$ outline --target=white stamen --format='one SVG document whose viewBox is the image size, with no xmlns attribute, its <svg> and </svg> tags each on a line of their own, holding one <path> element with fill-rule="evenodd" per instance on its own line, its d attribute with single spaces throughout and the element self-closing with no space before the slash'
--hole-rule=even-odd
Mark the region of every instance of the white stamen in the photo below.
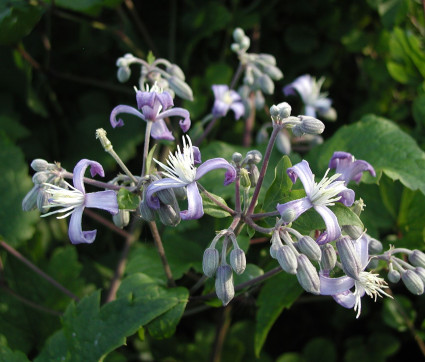
<svg viewBox="0 0 425 362">
<path fill-rule="evenodd" d="M 328 178 L 327 175 L 330 169 L 328 169 L 325 174 L 322 180 L 318 183 L 314 183 L 313 189 L 308 195 L 313 205 L 318 206 L 333 206 L 336 201 L 340 200 L 341 196 L 336 196 L 340 193 L 346 189 L 343 181 L 335 181 L 342 175 L 337 173 L 332 176 Z"/>
<path fill-rule="evenodd" d="M 64 218 L 70 215 L 74 212 L 76 207 L 83 205 L 85 201 L 85 195 L 79 190 L 70 185 L 69 183 L 65 182 L 70 189 L 66 189 L 52 184 L 46 183 L 42 184 L 47 188 L 43 191 L 50 195 L 48 198 L 48 205 L 43 206 L 46 208 L 54 208 L 56 207 L 60 209 L 49 212 L 40 216 L 44 217 L 58 213 L 65 213 L 67 214 L 56 217 L 59 219 Z"/>
<path fill-rule="evenodd" d="M 187 135 L 187 144 L 185 138 L 183 138 L 183 153 L 178 145 L 177 150 L 174 155 L 171 152 L 167 161 L 168 166 L 159 161 L 155 159 L 154 160 L 157 164 L 161 166 L 166 172 L 164 172 L 165 175 L 184 185 L 187 185 L 195 181 L 196 175 L 196 168 L 194 165 L 194 160 L 191 140 Z"/>
</svg>

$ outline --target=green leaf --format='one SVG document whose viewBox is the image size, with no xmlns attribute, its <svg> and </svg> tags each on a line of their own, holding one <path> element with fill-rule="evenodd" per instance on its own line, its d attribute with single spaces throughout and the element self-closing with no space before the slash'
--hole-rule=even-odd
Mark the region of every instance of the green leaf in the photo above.
<svg viewBox="0 0 425 362">
<path fill-rule="evenodd" d="M 335 344 L 331 340 L 324 338 L 319 337 L 309 341 L 307 345 L 303 348 L 303 355 L 306 361 L 325 362 L 332 362 L 337 360 L 337 356 Z"/>
<path fill-rule="evenodd" d="M 123 0 L 55 0 L 54 4 L 59 7 L 78 12 L 94 16 L 99 14 L 103 7 L 107 7 L 114 8 L 120 4 Z M 47 3 L 53 0 L 45 0 Z"/>
<path fill-rule="evenodd" d="M 100 290 L 83 299 L 77 304 L 71 303 L 64 314 L 62 322 L 63 328 L 57 332 L 48 340 L 44 349 L 35 361 L 55 360 L 70 361 L 96 361 L 126 342 L 127 337 L 137 332 L 140 327 L 147 324 L 168 311 L 180 303 L 186 304 L 187 300 L 187 291 L 183 288 L 172 289 L 168 290 L 160 287 L 151 279 L 140 273 L 124 280 L 118 291 L 116 300 L 100 307 Z"/>
<path fill-rule="evenodd" d="M 381 0 L 378 6 L 378 12 L 381 17 L 383 25 L 387 28 L 392 28 L 400 22 L 404 20 L 408 14 L 407 15 L 408 7 L 408 2 L 401 0 Z"/>
<path fill-rule="evenodd" d="M 119 206 L 120 209 L 124 209 L 131 210 L 137 209 L 138 205 L 139 205 L 140 201 L 139 197 L 135 194 L 127 190 L 127 189 L 122 188 L 118 191 L 117 195 L 117 199 Z"/>
<path fill-rule="evenodd" d="M 321 168 L 325 169 L 334 151 L 344 151 L 352 153 L 358 159 L 362 159 L 368 162 L 374 167 L 378 177 L 374 179 L 366 172 L 361 179 L 369 183 L 379 181 L 379 175 L 382 171 L 389 177 L 394 180 L 398 180 L 407 187 L 413 190 L 419 189 L 422 193 L 425 193 L 425 153 L 418 146 L 414 139 L 389 120 L 373 115 L 367 115 L 358 122 L 351 125 L 342 127 L 323 145 L 316 149 L 317 161 Z"/>
<path fill-rule="evenodd" d="M 230 214 L 215 203 L 202 192 L 201 195 L 202 197 L 204 213 L 217 218 L 223 218 L 228 217 L 231 215 Z M 225 200 L 219 196 L 210 193 L 210 195 L 223 204 L 227 206 L 227 204 Z"/>
<path fill-rule="evenodd" d="M 249 281 L 260 276 L 264 274 L 264 271 L 256 265 L 248 263 L 244 272 L 240 275 L 234 274 L 234 284 L 235 286 Z"/>
<path fill-rule="evenodd" d="M 2 196 L 2 205 L 0 209 L 0 236 L 4 238 L 8 243 L 15 247 L 19 246 L 22 242 L 29 239 L 33 234 L 34 230 L 33 226 L 38 219 L 38 212 L 24 212 L 21 205 L 26 193 L 30 191 L 33 186 L 31 179 L 28 174 L 28 167 L 24 159 L 24 156 L 20 149 L 16 146 L 0 131 L 0 193 Z"/>
<path fill-rule="evenodd" d="M 420 125 L 425 126 L 425 94 L 421 94 L 413 101 L 412 108 L 412 113 L 413 117 L 418 125 Z"/>
<path fill-rule="evenodd" d="M 145 171 L 146 169 L 146 174 L 150 174 L 151 170 L 152 160 L 156 149 L 158 144 L 155 144 L 150 150 L 147 157 L 146 162 Z"/>
<path fill-rule="evenodd" d="M 277 203 L 282 203 L 284 199 L 288 197 L 293 184 L 286 172 L 287 169 L 292 166 L 291 162 L 288 156 L 284 155 L 278 163 L 275 168 L 275 175 L 274 179 L 272 183 L 266 192 L 264 201 L 262 209 L 265 210 L 276 209 Z"/>
<path fill-rule="evenodd" d="M 285 308 L 289 308 L 302 293 L 302 288 L 300 287 L 296 277 L 286 273 L 281 273 L 266 281 L 261 290 L 257 300 L 258 311 L 256 317 L 255 343 L 254 347 L 256 356 L 258 357 L 266 339 L 268 333 L 276 320 Z"/>
<path fill-rule="evenodd" d="M 416 316 L 416 313 L 412 306 L 412 304 L 408 298 L 404 296 L 398 295 L 394 299 L 386 298 L 384 300 L 384 306 L 382 312 L 382 317 L 385 323 L 389 326 L 401 332 L 408 330 L 408 324 L 413 323 Z"/>
<path fill-rule="evenodd" d="M 44 11 L 43 7 L 38 5 L 34 5 L 34 3 L 21 0 L 12 0 L 10 1 L 2 1 L 0 5 L 0 44 L 10 45 L 16 43 L 31 32 L 32 30 L 39 21 Z"/>
<path fill-rule="evenodd" d="M 7 346 L 0 342 L 0 362 L 29 362 L 29 360 L 25 355 L 25 354 L 19 351 L 13 351 L 7 347 Z"/>
</svg>

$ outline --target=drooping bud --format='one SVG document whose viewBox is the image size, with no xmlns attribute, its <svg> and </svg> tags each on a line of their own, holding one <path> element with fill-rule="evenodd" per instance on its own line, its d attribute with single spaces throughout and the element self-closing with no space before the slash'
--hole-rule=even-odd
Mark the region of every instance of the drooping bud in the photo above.
<svg viewBox="0 0 425 362">
<path fill-rule="evenodd" d="M 238 275 L 243 273 L 245 271 L 246 265 L 246 258 L 245 254 L 243 250 L 239 248 L 238 248 L 231 250 L 230 257 L 230 261 L 232 268 Z"/>
<path fill-rule="evenodd" d="M 246 160 L 248 164 L 252 163 L 257 164 L 262 161 L 262 155 L 260 151 L 256 150 L 251 150 L 247 152 Z"/>
<path fill-rule="evenodd" d="M 177 188 L 173 188 L 174 193 L 176 198 L 179 200 L 185 200 L 187 196 L 187 192 L 186 187 L 175 187 Z"/>
<path fill-rule="evenodd" d="M 279 132 L 276 138 L 276 148 L 283 154 L 288 156 L 291 151 L 291 142 L 289 138 L 285 132 L 281 131 L 282 132 Z"/>
<path fill-rule="evenodd" d="M 342 264 L 342 268 L 346 275 L 350 276 L 352 278 L 357 280 L 360 272 L 362 271 L 362 266 L 358 256 L 355 250 L 352 240 L 348 237 L 343 237 L 336 242 L 336 246 L 338 250 L 339 256 Z"/>
<path fill-rule="evenodd" d="M 175 76 L 171 76 L 168 80 L 169 85 L 172 90 L 180 97 L 188 100 L 193 101 L 193 94 L 192 90 L 187 83 Z"/>
<path fill-rule="evenodd" d="M 130 218 L 130 212 L 128 211 L 129 210 L 119 209 L 118 213 L 112 216 L 113 221 L 116 226 L 122 229 L 123 228 L 129 224 Z"/>
<path fill-rule="evenodd" d="M 263 74 L 257 79 L 258 85 L 263 92 L 267 94 L 273 94 L 274 92 L 274 84 L 271 78 L 266 74 Z"/>
<path fill-rule="evenodd" d="M 245 36 L 241 39 L 240 43 L 240 47 L 242 51 L 246 51 L 250 46 L 250 38 L 246 36 Z"/>
<path fill-rule="evenodd" d="M 161 202 L 167 205 L 170 205 L 176 203 L 176 198 L 174 193 L 174 189 L 170 188 L 168 189 L 164 189 L 156 192 L 157 197 L 159 198 Z"/>
<path fill-rule="evenodd" d="M 44 183 L 49 182 L 49 179 L 52 178 L 51 173 L 43 171 L 39 172 L 37 172 L 33 175 L 32 180 L 34 184 L 39 185 Z"/>
<path fill-rule="evenodd" d="M 240 171 L 240 185 L 245 188 L 247 188 L 251 187 L 251 182 L 248 170 L 244 169 L 246 168 L 241 168 Z"/>
<path fill-rule="evenodd" d="M 300 116 L 301 122 L 300 127 L 303 133 L 308 134 L 320 134 L 324 132 L 325 126 L 321 121 L 313 117 L 307 116 Z"/>
<path fill-rule="evenodd" d="M 369 254 L 379 254 L 383 251 L 383 247 L 382 243 L 378 240 L 373 238 L 369 238 L 368 243 L 368 250 Z"/>
<path fill-rule="evenodd" d="M 260 90 L 256 90 L 258 91 L 255 91 L 255 95 L 254 104 L 256 109 L 259 110 L 263 109 L 263 108 L 265 104 L 265 99 L 261 91 Z"/>
<path fill-rule="evenodd" d="M 419 250 L 415 249 L 417 250 L 413 250 L 411 254 L 408 257 L 409 262 L 414 266 L 419 267 L 425 268 L 425 254 Z"/>
<path fill-rule="evenodd" d="M 362 228 L 356 225 L 343 225 L 342 228 L 343 231 L 354 240 L 358 239 L 362 234 L 363 232 Z"/>
<path fill-rule="evenodd" d="M 208 248 L 204 251 L 203 260 L 202 266 L 204 274 L 209 277 L 212 277 L 215 273 L 218 267 L 219 263 L 219 253 L 217 249 L 213 248 L 209 247 L 211 248 Z"/>
<path fill-rule="evenodd" d="M 234 289 L 233 280 L 233 275 L 231 267 L 227 263 L 226 265 L 222 265 L 218 267 L 216 274 L 215 287 L 217 296 L 222 302 L 225 307 L 233 298 L 235 293 Z"/>
<path fill-rule="evenodd" d="M 411 270 L 407 270 L 403 273 L 401 278 L 406 287 L 411 293 L 416 295 L 420 295 L 424 293 L 424 283 L 421 278 L 418 274 Z"/>
<path fill-rule="evenodd" d="M 268 65 L 263 68 L 265 72 L 268 75 L 273 79 L 276 80 L 280 80 L 282 77 L 283 79 L 283 74 L 279 68 L 275 66 L 271 65 Z"/>
<path fill-rule="evenodd" d="M 414 271 L 422 280 L 425 286 L 425 268 L 420 267 L 416 267 L 414 270 Z"/>
<path fill-rule="evenodd" d="M 300 254 L 297 259 L 298 265 L 296 276 L 300 284 L 306 291 L 316 295 L 320 294 L 320 281 L 319 276 L 316 269 L 306 255 Z"/>
<path fill-rule="evenodd" d="M 31 168 L 35 171 L 46 171 L 48 168 L 49 170 L 49 164 L 46 160 L 42 159 L 34 159 L 31 163 Z"/>
<path fill-rule="evenodd" d="M 44 190 L 41 186 L 37 195 L 37 202 L 36 202 L 38 210 L 42 213 L 46 213 L 49 209 L 50 208 L 49 205 L 50 205 L 49 200 L 49 194 L 47 194 Z"/>
<path fill-rule="evenodd" d="M 27 212 L 35 209 L 37 205 L 37 200 L 39 191 L 41 186 L 39 185 L 34 185 L 32 189 L 27 193 L 22 202 L 22 207 L 23 211 L 27 211 Z"/>
<path fill-rule="evenodd" d="M 237 152 L 236 152 L 234 153 L 233 153 L 232 157 L 232 161 L 236 163 L 237 164 L 238 164 L 242 161 L 243 157 L 241 153 Z"/>
<path fill-rule="evenodd" d="M 316 261 L 320 261 L 322 252 L 320 247 L 316 242 L 316 241 L 309 236 L 303 236 L 303 237 L 299 239 L 297 243 L 299 251 L 304 254 L 310 259 Z"/>
<path fill-rule="evenodd" d="M 321 252 L 322 252 L 321 256 L 320 265 L 322 270 L 331 270 L 335 267 L 337 260 L 337 255 L 334 248 L 331 244 L 328 243 L 321 246 Z"/>
<path fill-rule="evenodd" d="M 145 200 L 144 200 L 140 202 L 139 206 L 139 210 L 141 218 L 146 221 L 150 222 L 155 220 L 155 215 L 154 210 L 151 209 L 147 204 Z"/>
<path fill-rule="evenodd" d="M 277 250 L 275 255 L 277 260 L 284 271 L 290 274 L 296 274 L 297 272 L 297 267 L 298 265 L 297 258 L 294 252 L 289 245 L 281 245 Z"/>
<path fill-rule="evenodd" d="M 171 66 L 166 67 L 166 72 L 173 76 L 174 76 L 183 81 L 185 80 L 185 75 L 181 68 L 178 65 L 174 64 L 169 65 Z"/>
<path fill-rule="evenodd" d="M 117 71 L 117 78 L 120 83 L 124 83 L 129 80 L 129 79 L 131 75 L 131 71 L 130 67 L 126 66 L 122 66 L 124 67 L 119 67 Z"/>
<path fill-rule="evenodd" d="M 259 55 L 258 53 L 258 59 L 265 63 L 266 64 L 273 66 L 277 65 L 276 64 L 276 59 L 273 55 L 264 53 L 260 53 Z"/>
<path fill-rule="evenodd" d="M 276 254 L 279 248 L 283 246 L 279 235 L 279 231 L 277 230 L 275 230 L 272 235 L 270 242 L 271 242 L 270 253 L 271 257 L 275 259 L 276 258 Z"/>
<path fill-rule="evenodd" d="M 251 186 L 256 186 L 259 178 L 260 174 L 258 167 L 254 164 L 250 164 L 249 167 L 249 177 L 251 184 Z"/>
<path fill-rule="evenodd" d="M 296 216 L 296 212 L 294 209 L 288 208 L 281 214 L 281 218 L 286 224 L 290 223 L 294 220 Z"/>
<path fill-rule="evenodd" d="M 394 270 L 394 269 L 390 271 L 387 276 L 389 281 L 393 283 L 398 283 L 400 281 L 401 277 L 400 273 L 396 270 Z"/>
<path fill-rule="evenodd" d="M 181 221 L 180 210 L 177 203 L 170 205 L 161 204 L 160 208 L 157 211 L 159 217 L 161 222 L 165 225 L 168 226 L 177 226 L 180 222 Z"/>
</svg>

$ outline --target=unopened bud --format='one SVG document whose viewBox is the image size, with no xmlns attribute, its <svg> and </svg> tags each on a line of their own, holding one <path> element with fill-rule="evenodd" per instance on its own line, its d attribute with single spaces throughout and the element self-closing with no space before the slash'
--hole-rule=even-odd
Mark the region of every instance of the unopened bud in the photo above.
<svg viewBox="0 0 425 362">
<path fill-rule="evenodd" d="M 202 267 L 204 274 L 209 277 L 212 277 L 215 273 L 218 267 L 219 263 L 219 253 L 217 249 L 213 248 L 208 248 L 204 251 Z"/>
<path fill-rule="evenodd" d="M 233 279 L 233 275 L 232 270 L 230 266 L 226 264 L 227 265 L 222 265 L 218 267 L 216 274 L 215 287 L 217 296 L 222 302 L 225 307 L 233 298 L 235 293 L 234 288 Z"/>
<path fill-rule="evenodd" d="M 33 175 L 32 180 L 34 184 L 38 184 L 39 185 L 50 181 L 47 181 L 52 177 L 50 172 L 46 172 L 42 171 L 41 172 L 37 172 Z"/>
<path fill-rule="evenodd" d="M 120 209 L 119 209 L 118 213 L 112 216 L 113 221 L 116 226 L 121 229 L 128 225 L 130 220 L 130 213 L 128 210 Z"/>
<path fill-rule="evenodd" d="M 262 155 L 260 151 L 256 150 L 251 150 L 247 152 L 247 156 L 246 157 L 247 163 L 251 163 L 258 164 L 262 159 Z"/>
<path fill-rule="evenodd" d="M 117 71 L 117 78 L 120 83 L 124 83 L 129 80 L 129 79 L 131 75 L 131 71 L 130 67 L 126 66 L 121 66 L 123 67 L 119 67 Z"/>
<path fill-rule="evenodd" d="M 337 260 L 337 255 L 334 248 L 331 244 L 328 243 L 321 246 L 321 252 L 322 252 L 321 256 L 320 265 L 322 270 L 331 270 L 335 267 Z"/>
<path fill-rule="evenodd" d="M 368 253 L 371 254 L 379 254 L 383 251 L 383 247 L 382 243 L 378 240 L 373 238 L 369 238 L 368 243 Z"/>
<path fill-rule="evenodd" d="M 238 248 L 231 250 L 230 257 L 230 261 L 232 268 L 235 272 L 237 275 L 241 274 L 245 271 L 246 265 L 246 258 L 245 254 L 243 250 L 239 248 Z"/>
<path fill-rule="evenodd" d="M 273 94 L 274 92 L 274 84 L 271 78 L 266 74 L 262 74 L 258 79 L 258 85 L 259 87 L 264 93 L 269 94 Z"/>
<path fill-rule="evenodd" d="M 354 240 L 358 239 L 362 234 L 363 232 L 362 228 L 358 226 L 354 225 L 343 225 L 342 228 L 343 231 Z"/>
<path fill-rule="evenodd" d="M 420 267 L 416 267 L 414 270 L 414 271 L 422 280 L 425 286 L 425 268 Z"/>
<path fill-rule="evenodd" d="M 321 121 L 313 117 L 307 116 L 301 116 L 301 122 L 300 126 L 303 133 L 308 134 L 320 134 L 324 132 L 325 126 Z"/>
<path fill-rule="evenodd" d="M 297 274 L 296 272 L 297 278 L 301 286 L 308 292 L 315 294 L 320 294 L 320 281 L 319 276 L 316 269 L 306 255 L 300 254 L 297 259 L 298 263 Z"/>
<path fill-rule="evenodd" d="M 233 152 L 232 158 L 233 162 L 236 162 L 234 163 L 239 164 L 242 160 L 243 157 L 241 153 L 237 152 L 235 152 L 234 154 Z"/>
<path fill-rule="evenodd" d="M 265 104 L 265 99 L 261 91 L 259 90 L 258 89 L 255 93 L 255 95 L 254 104 L 256 109 L 259 110 L 263 109 L 263 108 Z"/>
<path fill-rule="evenodd" d="M 241 50 L 246 51 L 250 46 L 250 38 L 246 36 L 245 36 L 241 39 L 240 44 L 240 46 Z"/>
<path fill-rule="evenodd" d="M 141 218 L 146 221 L 150 222 L 155 220 L 155 215 L 154 210 L 151 209 L 147 204 L 145 200 L 143 200 L 139 205 L 139 210 Z"/>
<path fill-rule="evenodd" d="M 358 216 L 360 216 L 361 212 L 363 211 L 365 206 L 366 206 L 363 200 L 364 199 L 359 198 L 359 200 L 356 200 L 352 206 L 351 205 L 351 210 Z"/>
<path fill-rule="evenodd" d="M 240 183 L 241 187 L 247 188 L 251 187 L 251 182 L 248 170 L 244 169 L 246 168 L 241 168 L 240 171 Z"/>
<path fill-rule="evenodd" d="M 310 260 L 319 261 L 320 261 L 322 252 L 320 247 L 316 242 L 316 241 L 309 236 L 303 236 L 303 237 L 299 239 L 297 243 L 299 251 L 307 256 Z"/>
<path fill-rule="evenodd" d="M 419 250 L 415 249 L 417 250 L 413 250 L 411 254 L 408 257 L 409 262 L 414 266 L 418 267 L 422 267 L 425 268 L 425 254 Z"/>
<path fill-rule="evenodd" d="M 345 274 L 356 280 L 358 279 L 359 274 L 362 270 L 362 266 L 358 256 L 355 250 L 352 240 L 348 237 L 343 237 L 337 241 L 336 245 L 342 265 L 342 268 Z"/>
<path fill-rule="evenodd" d="M 331 107 L 325 112 L 321 112 L 320 115 L 327 120 L 332 122 L 337 120 L 337 113 L 335 109 L 336 108 Z"/>
<path fill-rule="evenodd" d="M 173 76 L 174 76 L 183 81 L 185 80 L 185 75 L 181 68 L 177 65 L 175 64 L 170 65 L 172 66 L 166 67 L 166 72 Z"/>
<path fill-rule="evenodd" d="M 258 58 L 263 62 L 269 65 L 274 66 L 276 65 L 276 59 L 273 55 L 269 54 L 262 53 L 258 54 Z"/>
<path fill-rule="evenodd" d="M 37 205 L 37 203 L 38 193 L 41 187 L 40 185 L 34 185 L 32 189 L 27 193 L 22 202 L 22 207 L 23 211 L 30 211 L 35 209 Z"/>
<path fill-rule="evenodd" d="M 281 219 L 287 224 L 295 220 L 296 215 L 296 211 L 294 209 L 288 208 L 281 214 Z"/>
<path fill-rule="evenodd" d="M 231 48 L 232 51 L 236 53 L 239 51 L 240 51 L 240 45 L 237 43 L 232 43 L 230 48 Z"/>
<path fill-rule="evenodd" d="M 275 66 L 271 65 L 268 65 L 263 68 L 266 73 L 274 80 L 280 80 L 282 77 L 283 79 L 283 74 L 279 68 Z"/>
<path fill-rule="evenodd" d="M 159 198 L 161 202 L 167 205 L 170 205 L 176 203 L 176 198 L 174 192 L 175 191 L 171 188 L 167 189 L 164 189 L 156 192 L 157 197 Z"/>
<path fill-rule="evenodd" d="M 270 114 L 273 121 L 274 122 L 278 122 L 290 116 L 292 108 L 291 107 L 287 102 L 283 102 L 276 105 L 272 105 L 272 107 L 270 107 Z"/>
<path fill-rule="evenodd" d="M 416 295 L 420 295 L 424 293 L 424 283 L 419 275 L 415 273 L 415 272 L 411 270 L 408 270 L 403 273 L 401 278 L 406 287 L 411 293 Z"/>
<path fill-rule="evenodd" d="M 43 187 L 40 187 L 39 191 L 37 195 L 37 202 L 36 202 L 38 210 L 42 213 L 46 213 L 49 209 L 50 207 L 49 199 L 49 195 L 48 193 L 44 191 Z"/>
<path fill-rule="evenodd" d="M 233 38 L 236 42 L 240 43 L 243 39 L 245 36 L 244 30 L 243 29 L 238 27 L 239 28 L 235 28 L 233 32 Z"/>
<path fill-rule="evenodd" d="M 398 283 L 400 281 L 401 277 L 400 273 L 396 270 L 391 270 L 388 274 L 388 280 L 393 283 Z"/>
<path fill-rule="evenodd" d="M 179 200 L 185 200 L 187 197 L 187 191 L 186 187 L 175 187 L 177 188 L 173 188 L 174 193 L 176 198 Z"/>
<path fill-rule="evenodd" d="M 49 164 L 46 160 L 42 159 L 34 159 L 31 163 L 31 168 L 35 171 L 46 171 L 48 168 L 49 170 Z"/>
<path fill-rule="evenodd" d="M 260 174 L 258 167 L 254 164 L 250 164 L 249 167 L 249 177 L 251 184 L 251 186 L 256 186 L 259 178 Z"/>
<path fill-rule="evenodd" d="M 174 76 L 168 78 L 169 85 L 172 90 L 180 97 L 188 100 L 193 101 L 193 94 L 192 90 L 187 83 L 180 79 Z"/>
<path fill-rule="evenodd" d="M 159 217 L 161 222 L 165 225 L 168 226 L 177 226 L 180 222 L 181 220 L 180 211 L 177 203 L 176 203 L 172 205 L 168 205 L 162 204 L 160 207 L 157 211 Z"/>
<path fill-rule="evenodd" d="M 284 271 L 290 274 L 296 274 L 298 265 L 297 258 L 294 252 L 289 245 L 281 245 L 277 250 L 275 255 L 277 260 Z"/>
</svg>

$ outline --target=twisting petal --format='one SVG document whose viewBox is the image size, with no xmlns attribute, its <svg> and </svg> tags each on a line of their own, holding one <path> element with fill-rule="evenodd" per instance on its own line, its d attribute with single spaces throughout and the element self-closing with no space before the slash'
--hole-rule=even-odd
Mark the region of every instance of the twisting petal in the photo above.
<svg viewBox="0 0 425 362">
<path fill-rule="evenodd" d="M 196 146 L 192 146 L 193 154 L 194 164 L 198 164 L 202 163 L 201 154 L 201 153 L 198 147 Z"/>
<path fill-rule="evenodd" d="M 171 108 L 173 109 L 166 110 L 162 112 L 157 115 L 156 122 L 160 119 L 162 119 L 168 117 L 177 116 L 182 118 L 184 119 L 179 121 L 179 124 L 183 132 L 187 132 L 187 131 L 190 127 L 191 123 L 190 116 L 189 112 L 185 109 L 181 108 Z"/>
<path fill-rule="evenodd" d="M 215 158 L 206 161 L 197 168 L 196 173 L 196 180 L 198 180 L 204 175 L 212 170 L 222 168 L 227 170 L 225 176 L 224 185 L 227 185 L 233 182 L 236 178 L 236 169 L 226 160 L 222 158 Z"/>
<path fill-rule="evenodd" d="M 212 87 L 211 87 L 213 91 L 215 99 L 219 99 L 222 98 L 229 89 L 230 88 L 226 85 L 212 85 Z"/>
<path fill-rule="evenodd" d="M 159 209 L 160 205 L 159 199 L 153 195 L 157 192 L 165 189 L 183 187 L 187 185 L 183 182 L 180 182 L 170 178 L 163 178 L 165 179 L 158 180 L 149 185 L 146 191 L 146 201 L 149 207 L 155 209 Z"/>
<path fill-rule="evenodd" d="M 368 240 L 368 237 L 364 233 L 360 238 L 355 241 L 354 245 L 356 252 L 358 255 L 363 269 L 365 269 L 369 262 Z"/>
<path fill-rule="evenodd" d="M 321 215 L 325 223 L 326 227 L 326 233 L 324 233 L 315 241 L 320 245 L 322 245 L 337 239 L 341 234 L 341 230 L 337 219 L 335 215 L 328 207 L 324 206 L 314 206 L 315 210 Z"/>
<path fill-rule="evenodd" d="M 95 240 L 97 230 L 86 231 L 82 231 L 82 215 L 84 208 L 82 205 L 81 207 L 75 208 L 75 210 L 71 216 L 68 233 L 70 240 L 72 244 L 91 243 Z"/>
<path fill-rule="evenodd" d="M 229 109 L 230 106 L 231 105 L 225 102 L 220 99 L 216 99 L 214 103 L 212 113 L 215 118 L 220 117 L 224 117 L 227 113 Z"/>
<path fill-rule="evenodd" d="M 162 110 L 166 110 L 174 105 L 173 100 L 173 99 L 170 94 L 166 91 L 161 92 L 163 93 L 156 93 L 157 98 L 160 103 L 162 106 Z"/>
<path fill-rule="evenodd" d="M 83 179 L 86 170 L 90 165 L 90 171 L 92 178 L 97 174 L 104 178 L 104 172 L 103 168 L 100 163 L 86 159 L 81 159 L 77 164 L 74 169 L 73 174 L 73 186 L 84 194 L 85 194 L 85 189 Z"/>
<path fill-rule="evenodd" d="M 356 302 L 356 297 L 351 291 L 347 290 L 345 292 L 334 295 L 332 295 L 333 299 L 339 304 L 344 307 L 350 309 L 354 307 Z"/>
<path fill-rule="evenodd" d="M 194 182 L 187 185 L 187 192 L 188 210 L 182 211 L 180 213 L 182 219 L 187 220 L 198 219 L 202 217 L 204 213 L 203 209 L 202 198 L 199 192 L 198 185 Z"/>
<path fill-rule="evenodd" d="M 117 120 L 116 118 L 118 114 L 125 113 L 133 115 L 142 119 L 145 120 L 145 118 L 141 112 L 140 112 L 136 109 L 130 106 L 124 105 L 119 105 L 113 109 L 110 116 L 110 122 L 113 128 L 120 127 L 124 125 L 124 123 L 121 119 Z"/>
<path fill-rule="evenodd" d="M 151 132 L 151 137 L 155 139 L 174 140 L 174 137 L 167 127 L 164 120 L 162 119 L 157 119 L 157 120 L 153 122 Z"/>
<path fill-rule="evenodd" d="M 141 108 L 147 106 L 153 109 L 155 101 L 156 97 L 156 93 L 154 92 L 145 92 L 138 90 L 136 93 L 136 97 L 137 105 L 138 109 L 143 109 Z"/>
<path fill-rule="evenodd" d="M 337 278 L 331 278 L 320 274 L 320 295 L 333 295 L 337 294 L 342 293 L 350 289 L 354 286 L 354 279 L 348 276 L 344 276 Z"/>
<path fill-rule="evenodd" d="M 335 168 L 337 173 L 341 173 L 340 179 L 344 181 L 347 185 L 352 179 L 358 184 L 360 182 L 363 172 L 367 171 L 374 177 L 377 175 L 373 167 L 367 162 L 363 160 L 355 160 L 354 156 L 346 152 L 339 151 L 334 153 L 329 163 L 329 168 Z"/>
<path fill-rule="evenodd" d="M 103 191 L 88 193 L 85 196 L 85 206 L 89 208 L 96 208 L 105 210 L 114 215 L 119 212 L 119 208 L 115 191 L 109 190 L 105 190 L 107 191 Z"/>
<path fill-rule="evenodd" d="M 311 170 L 307 161 L 303 160 L 301 162 L 287 169 L 287 173 L 294 184 L 299 176 L 299 178 L 303 185 L 307 195 L 308 196 L 314 187 L 314 176 Z"/>
<path fill-rule="evenodd" d="M 277 209 L 281 215 L 282 216 L 289 212 L 292 214 L 293 211 L 293 213 L 291 222 L 292 221 L 296 220 L 300 215 L 309 209 L 313 206 L 311 202 L 308 197 L 304 197 L 304 198 L 299 199 L 288 202 L 284 204 L 277 204 Z"/>
<path fill-rule="evenodd" d="M 340 196 L 342 197 L 337 201 L 348 207 L 352 205 L 354 203 L 355 199 L 355 192 L 352 190 L 347 188 L 347 189 L 339 193 L 339 197 Z"/>
<path fill-rule="evenodd" d="M 235 115 L 235 119 L 238 120 L 245 112 L 245 108 L 242 102 L 234 102 L 230 107 L 234 113 Z"/>
</svg>

